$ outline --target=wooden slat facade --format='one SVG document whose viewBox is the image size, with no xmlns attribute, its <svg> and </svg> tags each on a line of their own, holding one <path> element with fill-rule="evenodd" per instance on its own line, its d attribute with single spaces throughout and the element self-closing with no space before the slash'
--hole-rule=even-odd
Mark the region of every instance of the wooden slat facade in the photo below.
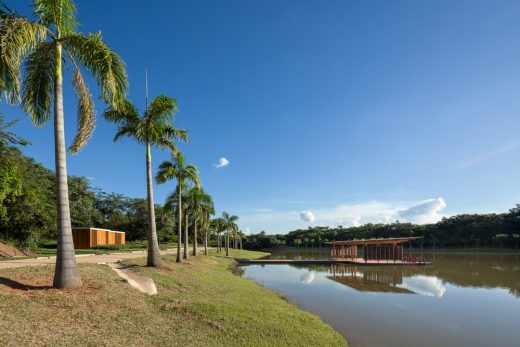
<svg viewBox="0 0 520 347">
<path fill-rule="evenodd" d="M 374 261 L 386 261 L 401 262 L 405 260 L 403 247 L 403 243 L 418 239 L 415 237 L 403 237 L 399 238 L 373 239 L 353 240 L 328 242 L 324 243 L 331 248 L 331 258 L 357 258 L 358 252 L 358 246 L 362 247 L 363 259 L 365 262 Z"/>
<path fill-rule="evenodd" d="M 117 232 L 106 229 L 96 228 L 83 228 L 79 227 L 77 228 L 72 228 L 73 240 L 75 249 L 86 249 L 95 247 L 99 246 L 112 245 L 120 245 L 125 244 L 125 232 Z"/>
</svg>

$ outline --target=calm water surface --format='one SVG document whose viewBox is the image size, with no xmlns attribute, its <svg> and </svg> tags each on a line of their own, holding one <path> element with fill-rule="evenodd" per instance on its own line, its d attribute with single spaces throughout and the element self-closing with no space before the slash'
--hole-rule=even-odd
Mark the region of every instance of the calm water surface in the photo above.
<svg viewBox="0 0 520 347">
<path fill-rule="evenodd" d="M 346 337 L 354 347 L 377 346 L 520 346 L 520 254 L 450 253 L 423 253 L 426 260 L 433 261 L 433 266 L 421 267 L 371 267 L 338 265 L 297 267 L 286 265 L 252 265 L 244 267 L 244 276 L 285 295 L 299 306 L 318 315 Z M 315 258 L 326 257 L 326 253 L 312 252 L 274 252 L 270 258 Z"/>
</svg>

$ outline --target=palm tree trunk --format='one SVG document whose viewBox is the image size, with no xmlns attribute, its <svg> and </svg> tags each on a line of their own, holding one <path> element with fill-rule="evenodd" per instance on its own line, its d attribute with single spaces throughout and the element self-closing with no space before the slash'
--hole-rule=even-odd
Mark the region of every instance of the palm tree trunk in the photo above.
<svg viewBox="0 0 520 347">
<path fill-rule="evenodd" d="M 226 256 L 229 256 L 229 233 L 230 232 L 226 231 L 225 244 Z"/>
<path fill-rule="evenodd" d="M 76 261 L 72 234 L 70 214 L 66 163 L 64 124 L 62 78 L 62 68 L 61 64 L 62 50 L 61 44 L 57 41 L 56 46 L 56 66 L 54 84 L 54 117 L 55 157 L 56 179 L 56 194 L 57 216 L 57 254 L 55 272 L 53 285 L 57 288 L 62 288 L 67 289 L 81 286 L 81 279 Z"/>
<path fill-rule="evenodd" d="M 208 254 L 208 231 L 206 231 L 205 234 L 205 252 L 204 250 L 206 257 Z"/>
<path fill-rule="evenodd" d="M 178 182 L 179 189 L 178 190 L 178 238 L 177 253 L 177 257 L 176 262 L 178 263 L 182 263 L 181 249 L 182 235 L 182 191 L 181 182 Z"/>
<path fill-rule="evenodd" d="M 240 250 L 242 250 L 243 249 L 242 244 L 242 237 L 240 237 Z"/>
<path fill-rule="evenodd" d="M 193 256 L 197 256 L 197 223 L 195 219 L 194 222 L 194 232 L 193 249 Z"/>
<path fill-rule="evenodd" d="M 185 213 L 185 229 L 184 236 L 185 234 L 184 241 L 184 259 L 189 259 L 188 244 L 188 213 Z"/>
<path fill-rule="evenodd" d="M 146 157 L 147 179 L 147 191 L 148 213 L 148 245 L 147 250 L 148 254 L 147 259 L 147 266 L 153 267 L 157 267 L 161 265 L 160 253 L 157 236 L 155 218 L 154 204 L 153 193 L 152 178 L 151 157 L 151 149 L 149 144 L 147 142 L 146 147 Z"/>
</svg>

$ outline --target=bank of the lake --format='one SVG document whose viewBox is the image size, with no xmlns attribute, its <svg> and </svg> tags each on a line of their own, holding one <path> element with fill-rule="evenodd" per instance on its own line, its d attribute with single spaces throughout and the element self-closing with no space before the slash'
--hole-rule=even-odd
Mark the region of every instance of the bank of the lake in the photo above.
<svg viewBox="0 0 520 347">
<path fill-rule="evenodd" d="M 174 255 L 163 256 L 165 268 L 161 269 L 146 268 L 144 259 L 126 260 L 130 264 L 137 265 L 134 270 L 155 280 L 159 294 L 152 296 L 143 295 L 123 281 L 110 268 L 100 265 L 80 264 L 84 285 L 80 290 L 62 291 L 48 288 L 52 284 L 53 266 L 26 267 L 0 271 L 0 342 L 9 345 L 121 345 L 144 346 L 149 345 L 216 346 L 223 345 L 246 346 L 285 346 L 289 345 L 340 346 L 348 345 L 343 337 L 313 314 L 303 311 L 277 294 L 251 281 L 235 275 L 229 270 L 234 264 L 233 259 L 217 256 L 213 250 L 210 256 L 193 257 L 182 265 L 176 264 Z M 257 258 L 266 253 L 232 250 L 230 256 Z"/>
</svg>

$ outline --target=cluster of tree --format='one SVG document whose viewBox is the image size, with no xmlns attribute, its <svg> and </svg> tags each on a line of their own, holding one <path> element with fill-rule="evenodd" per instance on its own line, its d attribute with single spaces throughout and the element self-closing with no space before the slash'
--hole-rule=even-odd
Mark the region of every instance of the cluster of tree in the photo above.
<svg viewBox="0 0 520 347">
<path fill-rule="evenodd" d="M 178 262 L 182 262 L 181 243 L 184 238 L 184 258 L 188 257 L 188 229 L 192 226 L 195 240 L 193 254 L 197 255 L 198 226 L 204 231 L 206 243 L 211 226 L 210 217 L 214 212 L 213 201 L 201 188 L 197 168 L 186 164 L 176 145 L 176 141 L 188 142 L 188 131 L 174 127 L 173 121 L 177 108 L 176 99 L 162 94 L 147 104 L 143 112 L 127 100 L 128 86 L 126 68 L 122 59 L 106 45 L 100 34 L 83 35 L 77 31 L 76 7 L 73 0 L 33 0 L 33 17 L 20 15 L 0 0 L 0 95 L 6 103 L 19 104 L 35 125 L 42 126 L 54 116 L 54 145 L 56 168 L 53 181 L 51 172 L 27 158 L 8 145 L 23 145 L 27 142 L 8 131 L 9 124 L 0 123 L 0 136 L 3 158 L 0 175 L 0 217 L 2 237 L 26 246 L 34 245 L 40 239 L 55 236 L 57 240 L 57 254 L 54 286 L 58 288 L 73 288 L 82 284 L 76 263 L 71 228 L 73 224 L 105 226 L 129 232 L 129 240 L 144 237 L 144 225 L 148 244 L 147 265 L 156 267 L 161 264 L 158 241 L 161 236 L 165 237 L 173 222 L 172 215 L 177 215 Z M 86 179 L 67 176 L 63 97 L 63 67 L 72 67 L 72 85 L 77 96 L 77 133 L 68 151 L 76 154 L 88 143 L 95 126 L 94 100 L 82 75 L 86 71 L 93 75 L 101 93 L 101 99 L 109 107 L 102 113 L 105 119 L 117 125 L 114 142 L 123 137 L 130 137 L 144 145 L 146 153 L 147 181 L 147 200 L 133 199 L 118 195 L 92 191 Z M 156 178 L 157 184 L 176 179 L 177 186 L 163 209 L 154 205 L 151 147 L 171 151 L 173 160 L 162 163 Z M 214 225 L 226 231 L 226 253 L 228 253 L 230 235 L 235 235 L 237 216 L 222 216 L 223 223 Z"/>
<path fill-rule="evenodd" d="M 295 230 L 285 235 L 267 235 L 263 232 L 259 234 L 247 236 L 244 247 L 253 249 L 275 247 L 280 245 L 291 246 L 297 246 L 321 247 L 323 243 L 329 241 L 374 238 L 407 237 L 421 237 L 412 243 L 415 247 L 471 247 L 503 247 L 518 248 L 520 241 L 520 204 L 505 213 L 497 214 L 464 214 L 445 218 L 434 224 L 419 225 L 410 223 L 368 224 L 355 227 L 336 227 L 318 226 Z"/>
<path fill-rule="evenodd" d="M 44 166 L 23 155 L 19 149 L 10 146 L 0 145 L 0 240 L 6 241 L 24 249 L 34 249 L 42 241 L 55 240 L 57 236 L 55 174 Z M 146 240 L 147 220 L 147 206 L 146 199 L 128 197 L 121 194 L 108 193 L 92 188 L 88 179 L 84 177 L 69 176 L 68 181 L 70 204 L 71 226 L 95 226 L 108 229 L 125 231 L 128 240 Z M 173 235 L 175 222 L 173 214 L 167 209 L 160 205 L 155 205 L 157 229 L 159 240 L 177 240 Z"/>
</svg>

